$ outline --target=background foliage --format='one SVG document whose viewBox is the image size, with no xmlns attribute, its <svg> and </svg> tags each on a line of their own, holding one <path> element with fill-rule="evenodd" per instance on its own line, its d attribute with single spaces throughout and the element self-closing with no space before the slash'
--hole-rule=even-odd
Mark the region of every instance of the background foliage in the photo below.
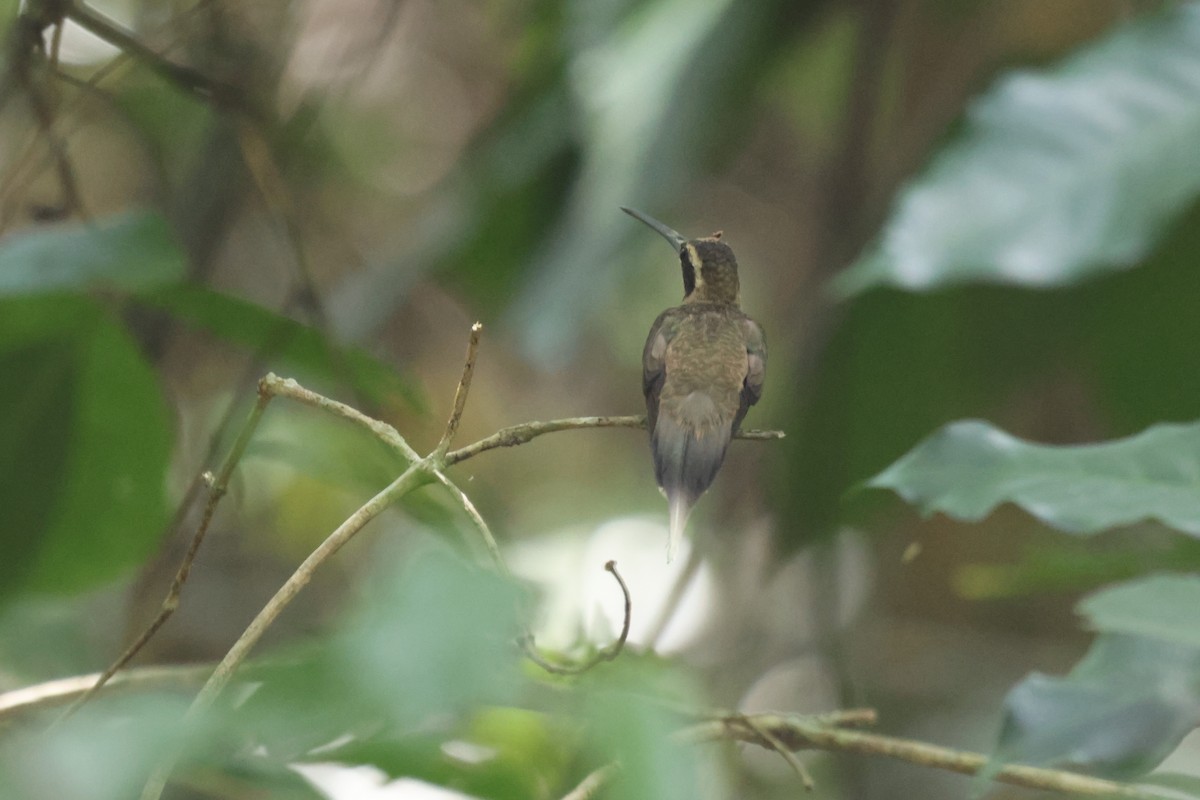
<svg viewBox="0 0 1200 800">
<path fill-rule="evenodd" d="M 641 437 L 620 431 L 563 433 L 473 460 L 454 473 L 499 534 L 518 581 L 484 571 L 474 530 L 440 490 L 426 488 L 377 522 L 307 589 L 248 667 L 251 683 L 189 729 L 178 725 L 186 690 L 104 696 L 46 737 L 41 716 L 0 717 L 0 787 L 5 797 L 130 798 L 164 752 L 185 751 L 172 791 L 181 797 L 371 797 L 361 781 L 416 798 L 433 785 L 478 798 L 559 797 L 614 758 L 623 765 L 612 797 L 777 797 L 794 795 L 799 784 L 778 757 L 676 743 L 677 705 L 814 712 L 863 704 L 879 709 L 886 731 L 1024 762 L 1160 783 L 1196 797 L 1200 687 L 1197 404 L 1200 276 L 1200 5 L 1140 2 L 590 0 L 177 2 L 117 0 L 96 4 L 161 58 L 122 53 L 69 24 L 54 68 L 21 35 L 15 3 L 0 4 L 8 31 L 0 122 L 0 692 L 104 667 L 153 615 L 196 520 L 195 475 L 219 463 L 265 371 L 293 377 L 394 424 L 420 450 L 438 441 L 471 320 L 488 326 L 462 442 L 526 419 L 638 412 L 639 348 L 654 316 L 680 296 L 673 258 L 617 208 L 636 205 L 692 236 L 721 228 L 742 263 L 744 307 L 766 327 L 772 351 L 765 398 L 748 422 L 789 432 L 783 443 L 739 444 L 692 525 L 703 563 L 690 595 L 652 652 L 647 632 L 678 567 L 663 564 L 664 516 Z M 404 467 L 374 440 L 277 402 L 248 452 L 175 616 L 136 663 L 216 660 L 306 552 Z M 967 780 L 862 757 L 809 755 L 820 796 L 962 797 Z M 628 651 L 577 680 L 550 678 L 523 659 L 511 643 L 532 619 L 541 641 L 581 653 L 610 641 L 615 590 L 600 566 L 616 558 L 632 585 L 636 620 Z M 160 59 L 192 68 L 217 90 L 198 93 Z"/>
</svg>

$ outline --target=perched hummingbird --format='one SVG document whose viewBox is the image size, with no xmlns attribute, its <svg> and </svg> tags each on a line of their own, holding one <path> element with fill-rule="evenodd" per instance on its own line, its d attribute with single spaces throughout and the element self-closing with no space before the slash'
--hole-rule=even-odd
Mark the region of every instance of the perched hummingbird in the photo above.
<svg viewBox="0 0 1200 800">
<path fill-rule="evenodd" d="M 674 556 L 693 505 L 712 483 L 724 459 L 727 446 L 749 409 L 761 396 L 766 364 L 766 345 L 762 327 L 740 310 L 738 267 L 732 249 L 721 240 L 721 233 L 690 240 L 658 221 L 638 211 L 625 207 L 621 209 L 661 234 L 679 254 L 685 293 L 682 304 L 662 312 L 652 326 L 643 352 L 643 389 L 656 478 L 669 503 L 668 561 Z"/>
</svg>

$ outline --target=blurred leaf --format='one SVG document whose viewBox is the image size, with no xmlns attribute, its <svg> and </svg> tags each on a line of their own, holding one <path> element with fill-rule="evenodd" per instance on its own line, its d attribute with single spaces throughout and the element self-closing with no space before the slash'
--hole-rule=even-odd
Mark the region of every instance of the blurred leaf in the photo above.
<svg viewBox="0 0 1200 800">
<path fill-rule="evenodd" d="M 1044 286 L 1076 282 L 1101 270 L 1128 267 L 1144 256 L 1162 230 L 1200 192 L 1200 163 L 1192 155 L 1200 128 L 1200 7 L 1180 3 L 1153 17 L 1137 20 L 1067 60 L 1050 74 L 1016 73 L 1003 80 L 970 109 L 963 136 L 939 155 L 921 177 L 901 195 L 876 247 L 834 280 L 834 289 L 845 296 L 882 283 L 921 291 L 954 282 L 984 281 Z"/>
<path fill-rule="evenodd" d="M 521 632 L 517 617 L 519 594 L 515 585 L 497 575 L 472 568 L 443 551 L 432 551 L 406 565 L 399 576 L 380 581 L 355 615 L 331 654 L 343 676 L 352 677 L 359 696 L 402 727 L 417 725 L 432 715 L 464 713 L 480 704 L 503 704 L 516 688 L 518 651 L 513 644 Z"/>
<path fill-rule="evenodd" d="M 417 733 L 363 738 L 313 754 L 312 760 L 376 766 L 392 778 L 409 777 L 448 787 L 472 796 L 486 798 L 522 798 L 557 797 L 547 791 L 561 784 L 573 740 L 560 738 L 562 724 L 547 715 L 522 709 L 490 707 L 481 709 L 467 728 L 433 734 Z"/>
<path fill-rule="evenodd" d="M 955 569 L 952 580 L 956 592 L 965 599 L 989 600 L 1058 592 L 1076 592 L 1143 575 L 1158 570 L 1200 570 L 1200 541 L 1156 527 L 1140 527 L 1129 530 L 1128 542 L 1112 546 L 1109 536 L 1101 542 L 1060 537 L 1051 539 L 1040 538 L 1031 546 L 1025 548 L 1016 563 L 970 563 Z"/>
<path fill-rule="evenodd" d="M 662 674 L 657 679 L 644 675 L 656 666 L 640 662 L 631 669 L 629 664 L 620 665 L 621 669 L 599 676 L 588 692 L 588 709 L 590 728 L 601 754 L 599 763 L 619 762 L 621 766 L 609 794 L 615 797 L 655 798 L 659 800 L 694 798 L 701 795 L 700 787 L 709 777 L 700 762 L 709 761 L 702 749 L 679 742 L 672 735 L 680 726 L 675 716 L 649 700 L 652 683 L 661 682 Z M 642 677 L 649 677 L 642 689 L 632 689 L 619 685 L 631 679 L 637 685 Z"/>
<path fill-rule="evenodd" d="M 0 796 L 25 800 L 126 800 L 139 794 L 148 774 L 173 748 L 185 745 L 185 735 L 200 740 L 212 735 L 205 724 L 186 729 L 179 722 L 187 705 L 187 698 L 164 695 L 142 694 L 115 698 L 102 697 L 50 730 L 40 725 L 8 732 L 0 741 Z"/>
<path fill-rule="evenodd" d="M 1029 444 L 978 420 L 966 420 L 947 425 L 867 483 L 874 488 L 890 488 L 928 514 L 940 511 L 959 520 L 978 521 L 1003 502 L 1012 502 L 1049 525 L 1073 533 L 1089 534 L 1150 518 L 1189 534 L 1200 535 L 1200 424 L 1155 426 L 1134 437 L 1100 444 L 1066 447 Z"/>
<path fill-rule="evenodd" d="M 548 779 L 563 763 L 549 717 L 519 710 L 498 708 L 512 701 L 520 684 L 517 613 L 522 594 L 511 581 L 467 565 L 438 546 L 423 542 L 398 572 L 384 564 L 360 584 L 363 597 L 329 640 L 311 644 L 273 667 L 257 672 L 263 683 L 235 713 L 237 727 L 277 763 L 298 760 L 375 765 L 392 776 L 408 776 L 459 788 L 487 797 L 529 797 L 538 775 Z M 458 757 L 448 742 L 465 742 L 464 750 L 484 748 L 478 760 Z"/>
<path fill-rule="evenodd" d="M 1000 762 L 1062 765 L 1105 776 L 1128 779 L 1155 768 L 1200 721 L 1200 649 L 1142 637 L 1108 634 L 1099 637 L 1083 660 L 1063 679 L 1033 673 L 1010 692 L 1005 702 L 1006 715 L 996 754 Z"/>
<path fill-rule="evenodd" d="M 1138 782 L 1150 785 L 1171 789 L 1192 797 L 1200 797 L 1200 776 L 1190 774 L 1169 772 L 1160 772 L 1145 776 Z"/>
<path fill-rule="evenodd" d="M 114 86 L 113 100 L 124 114 L 125 118 L 137 128 L 142 140 L 151 150 L 165 173 L 188 164 L 199 150 L 213 123 L 213 109 L 194 94 L 164 82 L 150 70 L 138 64 L 127 78 Z"/>
<path fill-rule="evenodd" d="M 68 225 L 40 228 L 10 236 L 0 244 L 0 296 L 33 294 L 63 290 L 83 291 L 93 289 L 139 291 L 177 281 L 183 277 L 185 270 L 184 258 L 165 220 L 155 213 L 133 212 L 112 217 L 95 224 Z"/>
<path fill-rule="evenodd" d="M 385 407 L 400 403 L 419 410 L 424 410 L 424 401 L 417 389 L 393 368 L 359 348 L 337 346 L 318 330 L 295 321 L 256 304 L 209 289 L 190 285 L 174 285 L 137 299 L 140 303 L 169 312 L 182 321 L 200 327 L 234 343 L 262 352 L 266 357 L 266 368 L 287 372 L 280 363 L 308 371 L 323 380 L 347 382 L 374 404 Z"/>
<path fill-rule="evenodd" d="M 49 296 L 0 302 L 0 359 L 7 379 L 24 390 L 4 393 L 0 400 L 0 543 L 4 546 L 1 593 L 23 586 L 54 592 L 77 591 L 113 577 L 143 560 L 155 548 L 166 521 L 164 481 L 172 440 L 170 419 L 157 379 L 124 329 L 113 321 L 103 307 L 83 297 Z"/>
<path fill-rule="evenodd" d="M 1087 617 L 1092 628 L 1102 632 L 1127 634 L 1151 638 L 1200 649 L 1200 577 L 1193 575 L 1177 575 L 1159 574 L 1120 584 L 1088 596 L 1078 606 L 1079 613 Z"/>
</svg>

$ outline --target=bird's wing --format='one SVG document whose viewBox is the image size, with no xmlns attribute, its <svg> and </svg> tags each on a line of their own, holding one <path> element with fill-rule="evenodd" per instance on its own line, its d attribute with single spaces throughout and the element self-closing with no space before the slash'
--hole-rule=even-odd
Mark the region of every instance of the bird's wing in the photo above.
<svg viewBox="0 0 1200 800">
<path fill-rule="evenodd" d="M 677 309 L 667 309 L 656 319 L 649 333 L 643 352 L 643 392 L 646 400 L 648 429 L 653 435 L 656 425 L 660 396 L 666 375 L 666 354 L 667 348 L 677 329 L 678 318 Z"/>
<path fill-rule="evenodd" d="M 767 350 L 764 331 L 758 323 L 748 317 L 743 320 L 743 329 L 746 343 L 747 361 L 747 370 L 740 396 L 740 405 L 734 424 L 734 430 L 736 430 L 750 407 L 758 402 L 762 394 L 767 358 Z"/>
</svg>

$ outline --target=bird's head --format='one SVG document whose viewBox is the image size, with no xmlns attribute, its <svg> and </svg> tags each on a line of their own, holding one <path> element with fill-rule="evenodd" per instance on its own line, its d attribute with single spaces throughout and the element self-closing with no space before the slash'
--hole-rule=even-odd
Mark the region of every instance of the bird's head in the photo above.
<svg viewBox="0 0 1200 800">
<path fill-rule="evenodd" d="M 688 239 L 659 221 L 637 210 L 621 207 L 624 212 L 644 223 L 664 237 L 678 253 L 681 265 L 685 293 L 684 302 L 701 302 L 738 306 L 740 291 L 736 259 L 731 248 L 721 240 L 722 233 L 718 231 L 707 237 Z"/>
</svg>

